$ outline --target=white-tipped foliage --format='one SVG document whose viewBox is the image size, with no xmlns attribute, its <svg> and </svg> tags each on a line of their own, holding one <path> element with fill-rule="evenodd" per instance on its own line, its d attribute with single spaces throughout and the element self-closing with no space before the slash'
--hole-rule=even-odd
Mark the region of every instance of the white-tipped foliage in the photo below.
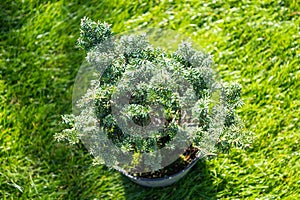
<svg viewBox="0 0 300 200">
<path fill-rule="evenodd" d="M 123 151 L 134 152 L 131 163 L 136 163 L 141 153 L 149 153 L 149 159 L 145 160 L 144 165 L 158 165 L 163 159 L 162 155 L 156 156 L 157 150 L 165 146 L 169 149 L 173 149 L 175 145 L 168 145 L 177 134 L 179 130 L 191 130 L 185 138 L 178 138 L 183 142 L 190 141 L 193 146 L 199 148 L 199 154 L 205 155 L 218 150 L 226 151 L 233 146 L 243 147 L 246 140 L 242 131 L 243 127 L 235 112 L 236 108 L 242 106 L 240 85 L 236 83 L 231 84 L 218 81 L 211 66 L 213 62 L 211 56 L 203 52 L 193 49 L 192 44 L 187 42 L 182 42 L 175 53 L 171 54 L 151 46 L 145 35 L 135 35 L 123 36 L 118 39 L 113 38 L 110 26 L 106 23 L 94 22 L 85 17 L 81 23 L 81 31 L 78 45 L 88 51 L 86 60 L 95 66 L 99 73 L 98 79 L 77 104 L 82 110 L 81 115 L 69 117 L 64 116 L 64 121 L 71 126 L 55 136 L 58 141 L 65 140 L 71 143 L 78 143 L 80 139 L 85 137 L 80 134 L 90 122 L 91 128 L 85 132 L 92 132 L 96 130 L 95 125 L 103 130 L 109 140 Z M 153 108 L 160 110 L 165 120 L 162 127 L 154 131 L 146 137 L 128 133 L 131 129 L 124 131 L 128 121 L 132 120 L 138 125 L 143 127 L 150 123 L 153 116 L 161 114 Z M 90 152 L 96 156 L 97 162 L 109 162 L 112 166 L 119 162 L 116 157 L 106 154 L 98 155 L 97 145 L 90 145 Z M 119 99 L 113 97 L 131 92 L 130 99 L 127 106 L 122 104 L 113 105 Z M 114 109 L 122 116 L 118 119 L 114 113 Z M 121 120 L 122 125 L 118 124 Z"/>
</svg>

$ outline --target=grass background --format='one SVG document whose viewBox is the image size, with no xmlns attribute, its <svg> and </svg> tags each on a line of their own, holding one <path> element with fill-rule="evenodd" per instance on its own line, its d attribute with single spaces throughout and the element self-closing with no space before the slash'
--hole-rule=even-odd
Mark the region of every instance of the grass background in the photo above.
<svg viewBox="0 0 300 200">
<path fill-rule="evenodd" d="M 0 199 L 256 199 L 300 199 L 300 123 L 300 102 L 299 98 L 300 84 L 300 6 L 298 0 L 252 0 L 206 1 L 192 0 L 183 2 L 178 0 L 163 1 L 153 0 L 145 1 L 105 0 L 82 3 L 78 0 L 66 1 L 50 1 L 46 3 L 31 0 L 13 1 L 3 0 L 0 7 L 0 170 Z M 255 141 L 249 150 L 232 150 L 229 154 L 219 155 L 217 159 L 199 162 L 185 178 L 170 187 L 155 189 L 144 188 L 133 183 L 119 173 L 104 166 L 91 167 L 91 158 L 83 146 L 68 146 L 54 142 L 53 134 L 61 130 L 60 115 L 71 112 L 71 101 L 72 87 L 76 73 L 85 56 L 84 52 L 75 48 L 75 42 L 79 35 L 80 20 L 84 15 L 93 19 L 113 23 L 113 30 L 118 33 L 136 28 L 158 27 L 176 30 L 192 37 L 199 46 L 214 56 L 215 65 L 224 80 L 238 81 L 243 87 L 243 98 L 246 105 L 239 111 L 246 124 L 247 128 L 255 133 Z"/>
</svg>

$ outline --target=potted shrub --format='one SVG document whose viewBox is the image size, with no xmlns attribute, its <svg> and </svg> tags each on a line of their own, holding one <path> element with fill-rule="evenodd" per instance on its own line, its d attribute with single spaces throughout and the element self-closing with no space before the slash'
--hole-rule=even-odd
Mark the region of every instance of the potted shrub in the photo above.
<svg viewBox="0 0 300 200">
<path fill-rule="evenodd" d="M 212 68 L 212 59 L 210 55 L 194 49 L 189 41 L 180 43 L 176 51 L 172 52 L 159 48 L 154 48 L 149 42 L 146 34 L 116 36 L 112 33 L 110 24 L 93 21 L 85 17 L 81 23 L 81 31 L 78 45 L 87 51 L 86 62 L 81 68 L 75 81 L 73 100 L 73 114 L 63 116 L 63 120 L 69 127 L 56 134 L 55 138 L 59 141 L 64 140 L 74 144 L 81 141 L 95 158 L 95 163 L 105 164 L 118 170 L 134 181 L 145 186 L 165 186 L 173 183 L 186 174 L 191 167 L 201 158 L 227 151 L 232 147 L 244 147 L 247 141 L 241 121 L 234 110 L 242 105 L 241 96 L 241 86 L 236 83 L 228 83 L 219 81 Z"/>
</svg>

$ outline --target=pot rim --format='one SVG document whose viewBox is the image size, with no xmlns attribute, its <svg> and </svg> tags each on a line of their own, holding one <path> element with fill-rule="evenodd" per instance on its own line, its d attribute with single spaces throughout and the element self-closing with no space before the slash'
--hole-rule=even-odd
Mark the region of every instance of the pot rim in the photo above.
<svg viewBox="0 0 300 200">
<path fill-rule="evenodd" d="M 161 181 L 164 180 L 171 179 L 183 173 L 187 170 L 188 170 L 195 165 L 197 161 L 201 158 L 206 157 L 204 156 L 199 156 L 195 158 L 187 167 L 180 171 L 176 173 L 166 177 L 158 178 L 148 178 L 136 176 L 133 176 L 129 174 L 124 170 L 122 169 L 117 169 L 121 172 L 128 177 L 132 179 L 144 181 L 151 182 Z"/>
</svg>

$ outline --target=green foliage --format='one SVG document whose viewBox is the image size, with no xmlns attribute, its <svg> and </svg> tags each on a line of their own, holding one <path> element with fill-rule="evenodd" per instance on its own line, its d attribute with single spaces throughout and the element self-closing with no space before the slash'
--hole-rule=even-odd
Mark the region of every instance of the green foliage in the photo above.
<svg viewBox="0 0 300 200">
<path fill-rule="evenodd" d="M 300 106 L 299 97 L 299 39 L 300 9 L 299 2 L 294 0 L 232 1 L 146 1 L 89 1 L 84 3 L 77 1 L 43 2 L 35 1 L 5 1 L 1 2 L 0 13 L 0 158 L 0 199 L 146 199 L 150 197 L 156 199 L 300 199 L 299 182 L 300 178 L 299 167 L 299 110 Z M 255 133 L 255 140 L 248 150 L 233 149 L 226 155 L 221 154 L 215 159 L 199 162 L 182 181 L 170 187 L 154 189 L 140 187 L 124 177 L 118 172 L 110 170 L 103 166 L 91 167 L 91 158 L 81 145 L 77 147 L 63 145 L 53 142 L 53 134 L 64 128 L 60 123 L 62 114 L 71 112 L 72 85 L 78 69 L 86 54 L 74 48 L 79 32 L 80 19 L 85 15 L 114 24 L 112 30 L 117 33 L 137 28 L 155 27 L 176 29 L 189 35 L 203 48 L 212 55 L 219 74 L 223 79 L 239 83 L 243 86 L 242 98 L 245 104 L 238 112 L 248 129 Z"/>
<path fill-rule="evenodd" d="M 215 75 L 211 67 L 212 59 L 209 55 L 194 49 L 190 43 L 182 41 L 176 52 L 170 54 L 161 49 L 153 48 L 149 43 L 146 35 L 134 35 L 122 36 L 118 39 L 111 38 L 113 34 L 103 27 L 111 27 L 105 23 L 93 22 L 85 16 L 81 22 L 81 33 L 78 41 L 91 41 L 87 50 L 94 49 L 88 53 L 87 61 L 100 71 L 98 79 L 100 85 L 88 90 L 77 106 L 82 107 L 81 114 L 73 117 L 75 122 L 69 123 L 70 127 L 55 135 L 57 141 L 66 140 L 73 144 L 81 137 L 90 134 L 93 124 L 89 127 L 84 127 L 80 124 L 85 124 L 93 115 L 88 107 L 95 106 L 95 113 L 97 117 L 92 121 L 98 121 L 100 126 L 106 133 L 106 137 L 113 141 L 116 146 L 125 151 L 132 152 L 136 154 L 154 152 L 162 147 L 173 148 L 173 144 L 169 147 L 165 145 L 173 140 L 179 129 L 183 129 L 188 123 L 194 123 L 193 129 L 187 130 L 184 140 L 191 142 L 193 146 L 200 149 L 199 156 L 204 156 L 215 151 L 214 145 L 222 138 L 220 150 L 229 150 L 232 146 L 241 147 L 245 146 L 246 134 L 242 134 L 242 126 L 234 110 L 242 104 L 241 97 L 241 86 L 237 84 L 230 84 L 219 82 L 215 79 Z M 131 122 L 141 127 L 147 127 L 151 123 L 158 123 L 165 119 L 165 124 L 161 124 L 159 130 L 150 130 L 151 134 L 147 131 L 134 128 Z M 127 94 L 130 93 L 128 105 L 117 101 L 112 97 Z M 109 163 L 117 163 L 121 162 L 101 153 L 98 157 L 105 162 L 107 157 Z M 212 97 L 216 90 L 221 90 L 220 99 Z M 100 147 L 97 145 L 89 150 L 96 153 Z M 115 105 L 120 114 L 113 114 L 112 110 Z M 157 160 L 147 161 L 148 164 L 158 165 Z M 192 115 L 183 110 L 194 108 Z M 190 114 L 191 119 L 187 122 L 184 116 Z M 122 122 L 114 117 L 122 114 Z M 189 84 L 192 93 L 187 93 L 190 88 L 181 86 Z M 192 106 L 184 108 L 188 102 Z M 178 91 L 173 89 L 181 87 Z M 144 134 L 149 134 L 145 139 Z M 98 95 L 93 97 L 94 92 Z M 152 120 L 150 115 L 155 116 Z M 138 162 L 136 157 L 134 163 Z M 101 38 L 108 35 L 105 39 Z M 163 106 L 160 108 L 156 105 Z"/>
<path fill-rule="evenodd" d="M 98 44 L 103 42 L 110 38 L 112 35 L 111 31 L 111 27 L 109 24 L 105 23 L 95 22 L 86 17 L 82 18 L 81 23 L 80 36 L 78 40 L 78 46 L 88 51 L 89 50 L 94 47 Z"/>
</svg>

